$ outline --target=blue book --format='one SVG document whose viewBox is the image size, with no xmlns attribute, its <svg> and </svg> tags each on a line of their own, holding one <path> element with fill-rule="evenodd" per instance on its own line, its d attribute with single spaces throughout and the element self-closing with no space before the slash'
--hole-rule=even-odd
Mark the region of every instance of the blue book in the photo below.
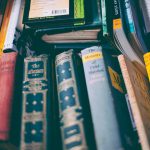
<svg viewBox="0 0 150 150">
<path fill-rule="evenodd" d="M 120 75 L 120 70 L 118 61 L 116 56 L 117 52 L 111 48 L 98 46 L 94 46 L 89 48 L 84 49 L 81 51 L 87 87 L 90 105 L 93 124 L 95 133 L 95 137 L 98 150 L 112 150 L 127 149 L 125 150 L 134 149 L 138 149 L 138 140 L 137 133 L 135 129 L 132 125 L 132 120 L 131 122 L 130 114 L 125 96 L 126 91 L 124 89 L 122 78 Z"/>
<path fill-rule="evenodd" d="M 39 55 L 41 56 L 29 57 L 25 58 L 24 61 L 24 72 L 23 87 L 22 98 L 23 96 L 22 111 L 22 118 L 21 139 L 21 150 L 46 150 L 47 148 L 48 123 L 48 119 L 47 115 L 49 106 L 48 97 L 49 99 L 48 90 L 48 79 L 49 69 L 48 56 L 46 55 Z"/>
</svg>

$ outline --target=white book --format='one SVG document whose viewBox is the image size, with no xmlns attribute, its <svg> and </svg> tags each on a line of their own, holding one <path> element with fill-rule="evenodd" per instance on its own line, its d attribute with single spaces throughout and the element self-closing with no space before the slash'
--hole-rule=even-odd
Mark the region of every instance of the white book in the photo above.
<svg viewBox="0 0 150 150">
<path fill-rule="evenodd" d="M 7 31 L 5 40 L 3 50 L 10 49 L 17 51 L 16 44 L 16 42 L 20 35 L 20 32 L 17 30 L 16 29 L 18 21 L 19 15 L 21 4 L 21 0 L 14 0 L 12 9 L 10 18 Z"/>
</svg>

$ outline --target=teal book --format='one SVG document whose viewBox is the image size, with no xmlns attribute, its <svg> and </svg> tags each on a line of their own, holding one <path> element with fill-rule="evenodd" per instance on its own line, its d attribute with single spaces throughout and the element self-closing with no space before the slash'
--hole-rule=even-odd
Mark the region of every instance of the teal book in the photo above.
<svg viewBox="0 0 150 150">
<path fill-rule="evenodd" d="M 48 124 L 49 126 L 48 117 L 48 110 L 50 109 L 49 102 L 49 96 L 48 89 L 49 83 L 48 79 L 50 75 L 49 70 L 49 60 L 47 55 L 41 55 L 37 56 L 33 56 L 27 57 L 24 60 L 24 74 L 23 83 L 22 100 L 23 98 L 22 107 L 22 116 L 21 137 L 20 150 L 46 150 L 47 148 Z M 50 144 L 50 139 L 49 142 Z"/>
<path fill-rule="evenodd" d="M 116 56 L 117 52 L 107 46 L 103 47 L 99 46 L 95 46 L 88 48 L 84 49 L 81 51 L 87 87 L 92 118 L 93 126 L 94 126 L 95 136 L 97 147 L 98 150 L 114 150 L 127 149 L 125 150 L 134 149 L 138 149 L 139 144 L 136 129 L 133 127 L 127 102 L 125 98 L 125 91 L 120 70 L 118 61 Z"/>
</svg>

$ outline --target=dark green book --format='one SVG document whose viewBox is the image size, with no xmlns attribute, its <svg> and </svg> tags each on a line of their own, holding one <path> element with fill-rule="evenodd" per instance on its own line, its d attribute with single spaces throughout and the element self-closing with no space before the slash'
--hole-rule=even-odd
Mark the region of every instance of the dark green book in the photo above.
<svg viewBox="0 0 150 150">
<path fill-rule="evenodd" d="M 31 56 L 24 59 L 24 72 L 23 87 L 22 96 L 23 100 L 22 105 L 22 115 L 21 136 L 21 142 L 20 149 L 25 150 L 46 150 L 48 145 L 51 141 L 50 138 L 48 142 L 48 136 L 50 132 L 48 129 L 50 117 L 48 113 L 50 109 L 50 102 L 49 104 L 50 98 L 48 88 L 50 84 L 48 80 L 50 76 L 49 69 L 50 68 L 48 56 L 46 55 L 41 55 L 39 56 L 35 56 L 33 57 Z"/>
<path fill-rule="evenodd" d="M 25 4 L 25 9 L 24 14 L 23 23 L 31 27 L 54 27 L 59 25 L 60 26 L 63 24 L 67 25 L 70 24 L 84 24 L 85 20 L 85 0 L 62 0 L 61 3 L 57 0 L 51 1 L 43 0 L 45 1 L 39 0 L 27 0 Z"/>
</svg>

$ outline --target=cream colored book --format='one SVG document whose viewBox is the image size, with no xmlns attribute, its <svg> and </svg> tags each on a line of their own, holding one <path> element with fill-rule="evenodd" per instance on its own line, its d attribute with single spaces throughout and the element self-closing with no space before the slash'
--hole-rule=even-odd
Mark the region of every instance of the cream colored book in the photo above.
<svg viewBox="0 0 150 150">
<path fill-rule="evenodd" d="M 131 107 L 137 130 L 142 148 L 144 150 L 150 150 L 150 90 L 149 83 L 147 75 L 146 75 L 137 68 L 126 56 L 122 55 L 121 55 L 118 57 L 125 84 L 129 98 L 129 100 Z"/>
</svg>

